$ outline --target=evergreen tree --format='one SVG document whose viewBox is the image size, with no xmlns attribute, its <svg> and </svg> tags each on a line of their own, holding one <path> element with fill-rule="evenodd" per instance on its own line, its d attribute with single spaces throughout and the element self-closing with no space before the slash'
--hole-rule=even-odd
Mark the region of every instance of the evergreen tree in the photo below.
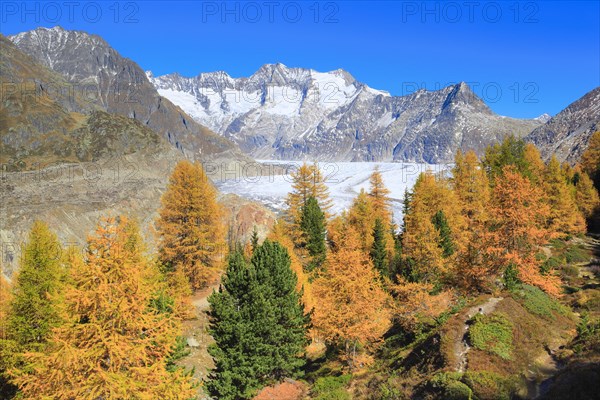
<svg viewBox="0 0 600 400">
<path fill-rule="evenodd" d="M 312 296 L 312 288 L 308 276 L 305 272 L 293 242 L 286 232 L 284 224 L 279 221 L 274 224 L 267 238 L 273 242 L 277 242 L 286 249 L 290 257 L 292 271 L 296 274 L 298 282 L 297 281 L 296 289 L 301 295 L 304 306 L 307 313 L 314 307 L 314 300 Z"/>
<path fill-rule="evenodd" d="M 402 257 L 403 253 L 402 244 L 402 233 L 390 232 L 394 240 L 394 251 L 392 259 L 390 266 L 389 276 L 394 280 L 398 277 L 396 276 L 401 273 L 402 269 Z"/>
<path fill-rule="evenodd" d="M 160 234 L 159 253 L 160 261 L 172 270 L 181 269 L 188 278 L 193 289 L 198 289 L 206 286 L 215 275 L 225 243 L 225 229 L 222 219 L 222 209 L 216 198 L 217 194 L 216 190 L 206 175 L 201 165 L 187 161 L 181 161 L 175 168 L 170 178 L 168 187 L 161 200 L 160 216 L 157 225 Z"/>
<path fill-rule="evenodd" d="M 377 218 L 373 229 L 373 243 L 370 254 L 374 267 L 379 272 L 382 277 L 390 277 L 389 265 L 388 263 L 386 245 L 386 231 L 381 219 Z"/>
<path fill-rule="evenodd" d="M 443 257 L 447 258 L 451 256 L 455 253 L 455 248 L 452 236 L 452 233 L 445 216 L 443 211 L 439 210 L 432 218 L 432 222 L 439 234 L 439 246 L 442 250 Z"/>
<path fill-rule="evenodd" d="M 325 223 L 325 216 L 318 204 L 317 200 L 313 197 L 309 197 L 302 210 L 300 225 L 305 246 L 311 259 L 307 266 L 310 271 L 320 267 L 326 256 L 326 247 L 325 240 L 326 236 Z"/>
<path fill-rule="evenodd" d="M 179 329 L 178 320 L 172 317 L 168 298 L 163 302 L 155 296 L 161 291 L 158 269 L 143 255 L 144 247 L 136 225 L 123 218 L 106 218 L 99 224 L 94 235 L 88 239 L 86 258 L 71 257 L 69 278 L 65 290 L 65 303 L 61 310 L 64 322 L 53 330 L 47 350 L 27 355 L 34 368 L 15 371 L 15 381 L 19 386 L 25 399 L 55 398 L 66 399 L 115 399 L 191 398 L 195 391 L 189 377 L 181 370 L 169 372 L 167 366 Z"/>
<path fill-rule="evenodd" d="M 254 253 L 254 252 L 258 246 L 259 242 L 258 232 L 255 225 L 253 228 L 253 230 L 251 238 L 250 237 L 251 249 L 252 253 Z"/>
<path fill-rule="evenodd" d="M 206 386 L 211 395 L 220 399 L 251 399 L 261 387 L 287 377 L 298 377 L 304 361 L 301 355 L 307 342 L 306 332 L 309 318 L 304 314 L 303 306 L 300 299 L 301 295 L 296 289 L 297 277 L 290 267 L 290 258 L 284 247 L 277 243 L 266 240 L 255 251 L 248 265 L 240 253 L 232 254 L 219 292 L 213 293 L 209 299 L 211 324 L 210 331 L 216 342 L 209 350 L 216 363 L 216 368 Z"/>
</svg>

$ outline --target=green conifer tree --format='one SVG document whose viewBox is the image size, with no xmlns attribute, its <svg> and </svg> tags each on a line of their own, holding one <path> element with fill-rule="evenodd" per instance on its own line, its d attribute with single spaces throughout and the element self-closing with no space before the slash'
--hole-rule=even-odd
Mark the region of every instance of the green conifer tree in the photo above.
<svg viewBox="0 0 600 400">
<path fill-rule="evenodd" d="M 311 271 L 321 266 L 326 256 L 326 242 L 325 215 L 322 211 L 315 197 L 309 197 L 306 203 L 302 208 L 300 226 L 308 254 L 311 258 L 307 266 L 308 270 Z"/>
<path fill-rule="evenodd" d="M 376 218 L 373 230 L 373 243 L 370 254 L 374 266 L 379 272 L 382 277 L 390 277 L 389 264 L 387 259 L 386 240 L 385 227 L 380 218 Z"/>
<path fill-rule="evenodd" d="M 252 253 L 254 253 L 254 252 L 258 246 L 259 241 L 258 232 L 255 225 L 253 228 L 253 231 L 250 240 Z"/>
<path fill-rule="evenodd" d="M 447 221 L 444 212 L 440 210 L 432 217 L 432 222 L 438 231 L 439 235 L 439 245 L 442 250 L 442 255 L 446 258 L 452 256 L 455 252 L 455 246 L 452 237 L 452 233 Z"/>
<path fill-rule="evenodd" d="M 216 363 L 216 368 L 206 386 L 212 396 L 223 400 L 252 398 L 261 387 L 288 377 L 297 378 L 305 361 L 301 356 L 307 341 L 308 316 L 304 314 L 301 295 L 296 289 L 297 277 L 290 267 L 290 258 L 285 248 L 278 243 L 265 240 L 254 252 L 248 264 L 240 253 L 232 254 L 220 290 L 209 297 L 211 322 L 210 331 L 216 342 L 209 350 Z"/>
</svg>

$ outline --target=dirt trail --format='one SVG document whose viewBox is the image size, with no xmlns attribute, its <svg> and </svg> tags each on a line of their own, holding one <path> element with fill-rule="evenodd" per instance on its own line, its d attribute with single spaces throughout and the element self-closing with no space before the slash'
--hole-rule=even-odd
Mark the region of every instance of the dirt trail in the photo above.
<svg viewBox="0 0 600 400">
<path fill-rule="evenodd" d="M 491 313 L 495 309 L 497 305 L 504 298 L 496 298 L 492 297 L 483 304 L 471 307 L 466 314 L 463 326 L 463 334 L 461 338 L 455 342 L 454 349 L 455 358 L 457 359 L 456 370 L 459 372 L 465 372 L 467 365 L 467 356 L 470 349 L 468 342 L 468 333 L 470 326 L 468 322 L 478 313 L 485 314 Z"/>
<path fill-rule="evenodd" d="M 213 290 L 218 290 L 220 282 L 216 282 L 207 288 L 194 293 L 191 299 L 191 303 L 195 307 L 196 313 L 196 318 L 191 320 L 183 321 L 182 335 L 186 338 L 188 345 L 189 355 L 181 359 L 178 364 L 188 369 L 194 369 L 194 378 L 199 381 L 204 380 L 211 369 L 214 368 L 214 361 L 208 352 L 208 348 L 214 341 L 207 331 L 208 327 L 208 317 L 207 313 L 209 309 L 208 297 L 212 294 Z M 200 391 L 199 395 L 204 395 Z"/>
</svg>

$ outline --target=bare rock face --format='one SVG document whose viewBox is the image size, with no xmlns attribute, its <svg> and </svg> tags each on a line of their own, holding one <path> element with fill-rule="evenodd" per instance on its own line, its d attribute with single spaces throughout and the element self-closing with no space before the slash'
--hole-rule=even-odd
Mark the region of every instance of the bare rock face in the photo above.
<svg viewBox="0 0 600 400">
<path fill-rule="evenodd" d="M 221 137 L 195 121 L 178 107 L 159 95 L 142 70 L 135 62 L 122 56 L 100 37 L 80 31 L 70 31 L 57 27 L 49 29 L 40 28 L 8 37 L 19 49 L 43 65 L 62 76 L 69 83 L 65 87 L 72 95 L 86 100 L 88 105 L 73 104 L 69 105 L 73 111 L 85 112 L 89 110 L 90 105 L 112 114 L 117 114 L 135 119 L 166 138 L 169 142 L 189 158 L 208 160 L 213 156 L 225 153 L 227 158 L 246 160 L 235 144 Z"/>
<path fill-rule="evenodd" d="M 221 196 L 220 201 L 225 206 L 227 213 L 227 222 L 230 227 L 229 236 L 230 240 L 234 242 L 238 242 L 243 244 L 249 241 L 255 228 L 260 239 L 263 240 L 276 222 L 276 217 L 275 213 L 259 203 L 244 198 L 233 194 L 226 194 Z"/>
<path fill-rule="evenodd" d="M 539 147 L 545 159 L 549 159 L 552 155 L 556 155 L 559 160 L 575 164 L 584 152 L 593 133 L 600 130 L 600 86 L 589 92 L 552 118 L 529 134 L 526 139 Z"/>
<path fill-rule="evenodd" d="M 488 145 L 496 142 L 508 134 L 523 136 L 543 123 L 543 118 L 524 120 L 502 117 L 493 113 L 481 99 L 474 94 L 467 84 L 461 83 L 436 91 L 421 90 L 408 96 L 395 97 L 386 92 L 373 89 L 357 81 L 346 71 L 338 70 L 325 73 L 299 68 L 289 68 L 281 64 L 266 64 L 249 78 L 232 78 L 226 72 L 204 73 L 192 78 L 186 78 L 176 74 L 155 77 L 148 75 L 160 94 L 179 106 L 196 120 L 237 143 L 244 152 L 256 158 L 295 159 L 316 159 L 324 161 L 406 161 L 440 163 L 452 161 L 457 149 L 482 151 Z"/>
</svg>

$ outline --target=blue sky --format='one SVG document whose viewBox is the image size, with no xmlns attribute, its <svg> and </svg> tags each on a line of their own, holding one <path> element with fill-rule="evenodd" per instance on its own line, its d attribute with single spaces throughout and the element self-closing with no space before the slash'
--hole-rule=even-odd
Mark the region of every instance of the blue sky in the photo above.
<svg viewBox="0 0 600 400">
<path fill-rule="evenodd" d="M 121 53 L 157 75 L 173 72 L 188 76 L 222 69 L 234 77 L 249 76 L 263 64 L 281 62 L 289 66 L 311 68 L 321 71 L 343 68 L 369 86 L 399 95 L 408 94 L 418 88 L 434 89 L 461 81 L 470 83 L 475 93 L 481 97 L 499 114 L 523 118 L 534 117 L 546 112 L 554 115 L 587 92 L 600 85 L 600 2 L 469 1 L 431 2 L 414 1 L 382 2 L 303 2 L 268 0 L 252 2 L 199 1 L 195 2 L 126 1 L 29 2 L 5 1 L 1 3 L 0 31 L 8 35 L 42 26 L 49 27 L 57 25 L 99 34 Z"/>
</svg>

